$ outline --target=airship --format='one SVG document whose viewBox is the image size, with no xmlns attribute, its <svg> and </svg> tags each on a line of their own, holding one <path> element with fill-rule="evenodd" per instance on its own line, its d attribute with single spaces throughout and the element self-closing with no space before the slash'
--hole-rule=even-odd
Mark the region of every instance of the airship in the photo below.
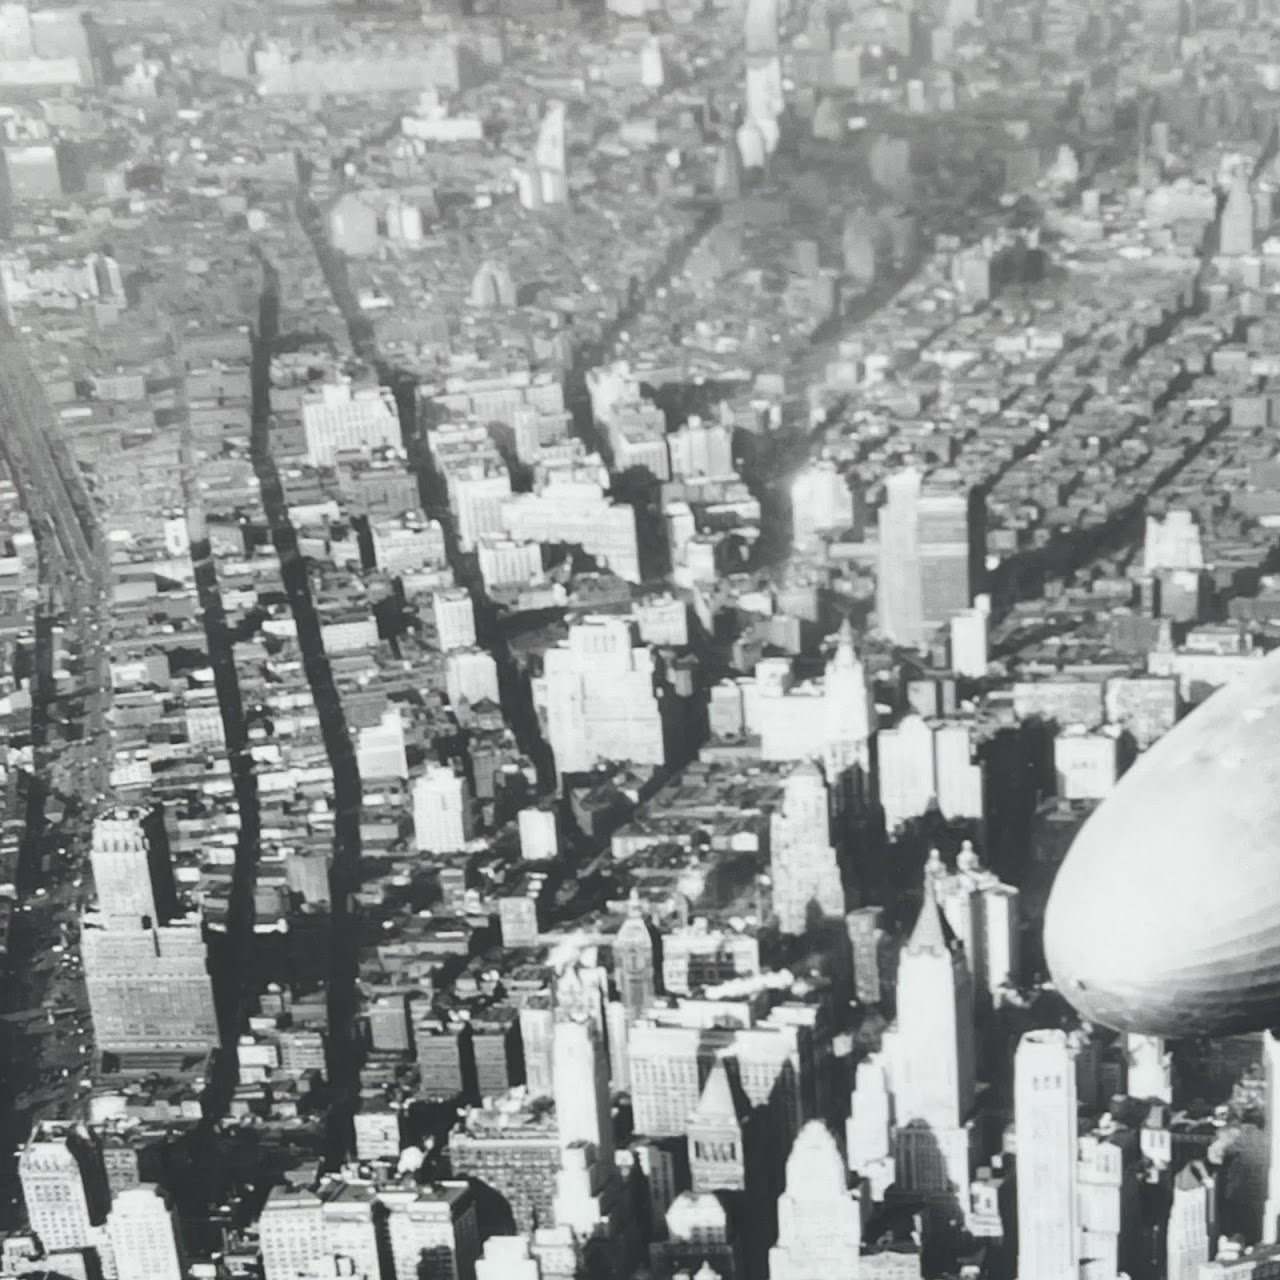
<svg viewBox="0 0 1280 1280">
<path fill-rule="evenodd" d="M 1050 974 L 1057 988 L 1086 1020 L 1119 1030 L 1175 1038 L 1236 1033 L 1280 1026 L 1280 654 L 1277 650 L 1216 692 L 1142 755 L 1081 828 L 1052 885 L 1044 922 L 1044 947 Z"/>
</svg>

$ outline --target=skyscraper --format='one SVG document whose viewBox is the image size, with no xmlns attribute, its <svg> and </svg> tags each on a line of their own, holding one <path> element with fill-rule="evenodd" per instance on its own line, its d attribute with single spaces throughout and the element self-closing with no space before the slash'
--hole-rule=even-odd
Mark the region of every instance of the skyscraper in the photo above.
<svg viewBox="0 0 1280 1280">
<path fill-rule="evenodd" d="M 666 759 L 666 726 L 660 661 L 652 648 L 635 643 L 634 623 L 619 617 L 589 616 L 571 625 L 567 642 L 545 652 L 543 675 L 533 681 L 533 702 L 541 715 L 558 774 L 586 771 L 602 760 L 661 765 Z"/>
<path fill-rule="evenodd" d="M 886 499 L 878 513 L 878 532 L 877 613 L 880 632 L 895 643 L 923 649 L 925 634 L 923 610 L 918 522 L 920 474 L 911 468 L 888 476 L 885 481 Z"/>
<path fill-rule="evenodd" d="M 884 945 L 883 907 L 869 906 L 855 909 L 846 915 L 846 926 L 852 954 L 854 990 L 858 1002 L 866 1004 L 878 1004 L 882 996 L 881 957 Z"/>
<path fill-rule="evenodd" d="M 1239 256 L 1252 253 L 1255 247 L 1255 210 L 1247 171 L 1241 167 L 1232 180 L 1222 212 L 1220 224 L 1219 251 L 1223 256 Z"/>
<path fill-rule="evenodd" d="M 732 1064 L 721 1058 L 714 1063 L 705 1083 L 697 1106 L 688 1121 L 688 1155 L 693 1192 L 698 1193 L 745 1190 L 748 1178 L 745 1131 L 750 1105 L 729 1069 Z"/>
<path fill-rule="evenodd" d="M 1210 1244 L 1216 1238 L 1215 1180 L 1201 1160 L 1193 1160 L 1174 1176 L 1171 1205 L 1166 1236 L 1166 1280 L 1199 1280 L 1201 1266 L 1210 1260 Z"/>
<path fill-rule="evenodd" d="M 636 1244 L 630 1207 L 615 1161 L 608 1062 L 595 1014 L 600 995 L 577 971 L 562 976 L 557 994 L 557 1019 L 554 1031 L 554 1095 L 561 1161 L 556 1177 L 552 1213 L 557 1227 L 570 1231 L 573 1246 L 588 1274 L 626 1274 L 633 1264 Z"/>
<path fill-rule="evenodd" d="M 103 1221 L 107 1187 L 97 1148 L 87 1130 L 71 1125 L 49 1123 L 39 1125 L 19 1155 L 18 1168 L 29 1225 L 46 1251 L 80 1249 L 90 1245 L 94 1227 Z"/>
<path fill-rule="evenodd" d="M 989 617 L 987 608 L 977 606 L 957 611 L 950 619 L 950 665 L 957 675 L 973 679 L 981 678 L 987 674 L 988 662 Z M 979 600 L 988 600 L 985 596 Z"/>
<path fill-rule="evenodd" d="M 629 1044 L 632 1102 L 636 1132 L 651 1138 L 673 1137 L 684 1134 L 688 1116 L 697 1104 L 700 1094 L 699 1051 L 700 1031 L 693 1027 L 659 1025 L 646 1021 L 633 1026 Z"/>
<path fill-rule="evenodd" d="M 824 741 L 823 763 L 832 786 L 849 769 L 859 769 L 864 777 L 869 769 L 869 742 L 875 722 L 874 702 L 868 689 L 864 669 L 855 649 L 852 625 L 846 616 L 839 629 L 835 647 L 825 667 L 823 687 Z"/>
<path fill-rule="evenodd" d="M 812 462 L 797 473 L 792 481 L 791 494 L 793 543 L 799 548 L 813 544 L 820 534 L 838 534 L 849 530 L 854 522 L 854 499 L 847 480 L 834 461 L 823 459 Z"/>
<path fill-rule="evenodd" d="M 783 808 L 772 815 L 770 835 L 774 911 L 783 934 L 804 934 L 812 911 L 827 919 L 844 916 L 844 891 L 834 848 L 830 845 L 830 823 L 827 785 L 817 764 L 807 761 L 799 764 L 785 780 Z"/>
<path fill-rule="evenodd" d="M 891 834 L 908 821 L 924 814 L 935 797 L 936 786 L 934 733 L 921 716 L 910 714 L 893 726 L 880 729 L 877 734 L 877 795 L 884 814 L 886 830 Z"/>
<path fill-rule="evenodd" d="M 919 472 L 910 468 L 886 477 L 886 499 L 878 514 L 879 550 L 877 585 L 877 609 L 880 631 L 894 643 L 923 650 L 930 632 L 972 603 L 975 547 L 970 495 L 953 486 L 931 485 L 926 488 Z"/>
<path fill-rule="evenodd" d="M 1066 1034 L 1059 1030 L 1038 1030 L 1023 1035 L 1016 1050 L 1014 1094 L 1017 1164 L 1018 1275 L 1043 1280 L 1078 1280 L 1080 1257 L 1080 1227 L 1077 1182 L 1077 1106 L 1074 1062 Z"/>
<path fill-rule="evenodd" d="M 965 841 L 957 856 L 955 873 L 947 874 L 940 861 L 930 856 L 935 895 L 949 924 L 963 946 L 976 997 L 982 1002 L 993 998 L 1001 987 L 1016 983 L 1019 966 L 1019 894 L 1017 889 L 1002 883 L 994 873 L 983 867 L 970 841 Z"/>
<path fill-rule="evenodd" d="M 120 1192 L 116 1197 L 107 1219 L 107 1229 L 114 1256 L 118 1280 L 182 1280 L 185 1271 L 175 1215 L 157 1186 L 145 1184 Z"/>
<path fill-rule="evenodd" d="M 1280 1233 L 1280 1039 L 1270 1030 L 1263 1035 L 1263 1058 L 1265 1071 L 1266 1127 L 1268 1154 L 1267 1188 L 1263 1214 L 1262 1237 L 1264 1243 L 1276 1243 Z"/>
<path fill-rule="evenodd" d="M 847 1158 L 850 1170 L 865 1179 L 873 1201 L 880 1201 L 895 1178 L 895 1162 L 891 1152 L 892 1105 L 887 1066 L 882 1055 L 877 1052 L 860 1062 L 856 1070 L 855 1082 L 846 1129 Z"/>
<path fill-rule="evenodd" d="M 1142 1099 L 1154 1099 L 1172 1105 L 1173 1097 L 1172 1057 L 1163 1038 L 1129 1033 L 1123 1037 L 1128 1063 L 1127 1091 L 1129 1096 Z"/>
<path fill-rule="evenodd" d="M 900 958 L 897 982 L 898 1035 L 894 1079 L 898 1149 L 899 1177 L 910 1189 L 949 1199 L 966 1194 L 969 1183 L 969 1135 L 964 1127 L 972 1104 L 974 1085 L 974 1015 L 972 983 L 962 947 L 942 914 L 936 898 L 932 867 L 925 870 L 924 899 L 919 917 Z"/>
<path fill-rule="evenodd" d="M 769 1255 L 769 1280 L 831 1280 L 832 1276 L 857 1277 L 861 1241 L 861 1219 L 857 1197 L 848 1191 L 845 1169 L 835 1140 L 821 1121 L 810 1121 L 803 1126 L 793 1145 L 786 1166 L 786 1188 L 778 1202 L 778 1238 Z"/>
<path fill-rule="evenodd" d="M 1127 1160 L 1123 1135 L 1118 1135 L 1114 1123 L 1107 1117 L 1092 1133 L 1080 1137 L 1077 1171 L 1077 1199 L 1079 1207 L 1081 1277 L 1085 1280 L 1095 1276 L 1107 1280 L 1128 1269 L 1127 1258 L 1132 1230 L 1132 1193 L 1136 1189 Z"/>
<path fill-rule="evenodd" d="M 715 1194 L 684 1191 L 676 1197 L 666 1211 L 666 1239 L 655 1242 L 651 1247 L 653 1274 L 659 1276 L 720 1277 L 724 1280 L 739 1280 L 743 1277 L 742 1248 L 724 1198 Z"/>
<path fill-rule="evenodd" d="M 562 1150 L 575 1143 L 588 1143 L 595 1149 L 603 1163 L 611 1166 L 613 1161 L 613 1136 L 608 1064 L 599 1024 L 585 1007 L 568 1006 L 562 1001 L 557 1005 L 553 1036 L 553 1084 L 557 1121 Z"/>
<path fill-rule="evenodd" d="M 566 105 L 559 101 L 551 101 L 539 129 L 534 155 L 534 167 L 538 184 L 541 203 L 545 205 L 564 203 L 568 198 L 566 130 Z"/>
<path fill-rule="evenodd" d="M 654 947 L 638 896 L 633 888 L 629 902 L 627 917 L 614 940 L 615 975 L 624 1008 L 631 1017 L 639 1017 L 654 1000 L 655 990 Z"/>
<path fill-rule="evenodd" d="M 747 56 L 772 57 L 779 53 L 779 0 L 747 0 L 744 16 L 744 46 Z"/>
</svg>

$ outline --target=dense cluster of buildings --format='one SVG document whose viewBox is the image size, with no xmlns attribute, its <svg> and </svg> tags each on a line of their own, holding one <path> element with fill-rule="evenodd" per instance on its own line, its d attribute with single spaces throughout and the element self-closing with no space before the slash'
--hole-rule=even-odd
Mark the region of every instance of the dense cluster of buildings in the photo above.
<svg viewBox="0 0 1280 1280">
<path fill-rule="evenodd" d="M 318 1280 L 817 1280 L 1213 1280 L 1280 1273 L 1276 1039 L 1259 1039 L 1245 1082 L 1159 1040 L 1082 1025 L 1045 981 L 1039 922 L 1051 875 L 1082 822 L 1183 714 L 1277 646 L 1276 156 L 1272 5 L 907 5 L 755 0 L 453 5 L 439 0 L 412 14 L 231 7 L 221 14 L 0 7 L 5 331 L 0 392 L 14 419 L 0 444 L 0 936 L 15 994 L 1 998 L 0 1057 L 1 1127 L 18 1150 L 0 1250 L 0 1276 Z"/>
</svg>

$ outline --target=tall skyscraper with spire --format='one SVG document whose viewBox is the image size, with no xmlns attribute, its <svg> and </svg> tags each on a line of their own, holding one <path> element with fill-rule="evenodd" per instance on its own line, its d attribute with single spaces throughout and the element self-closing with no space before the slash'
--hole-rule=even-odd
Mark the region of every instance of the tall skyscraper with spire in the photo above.
<svg viewBox="0 0 1280 1280">
<path fill-rule="evenodd" d="M 633 888 L 628 904 L 627 917 L 614 939 L 615 977 L 623 1006 L 631 1018 L 639 1017 L 652 1004 L 655 994 L 654 948 L 648 925 L 644 918 L 638 894 Z"/>
<path fill-rule="evenodd" d="M 869 770 L 869 743 L 874 722 L 874 710 L 867 686 L 863 666 L 856 651 L 852 626 L 847 616 L 839 627 L 835 648 L 825 667 L 823 704 L 825 742 L 823 759 L 827 775 L 833 786 L 842 775 L 855 768 L 865 776 Z"/>
<path fill-rule="evenodd" d="M 769 1255 L 769 1280 L 831 1280 L 835 1277 L 857 1280 L 862 1228 L 858 1198 L 848 1190 L 844 1163 L 834 1139 L 823 1123 L 816 1120 L 807 1122 L 794 1141 L 786 1166 L 786 1188 L 778 1202 L 778 1238 Z"/>
<path fill-rule="evenodd" d="M 843 918 L 845 906 L 843 887 L 835 851 L 830 842 L 829 798 L 826 782 L 816 764 L 806 760 L 795 767 L 785 782 L 782 810 L 772 815 L 770 835 L 774 911 L 783 934 L 802 935 L 813 911 L 825 918 Z"/>
<path fill-rule="evenodd" d="M 974 1011 L 972 982 L 963 949 L 938 905 L 935 883 L 940 862 L 935 857 L 925 869 L 923 906 L 900 958 L 897 983 L 898 1036 L 894 1080 L 900 1180 L 912 1190 L 953 1201 L 966 1195 L 969 1182 L 969 1133 L 966 1127 L 974 1093 Z"/>
<path fill-rule="evenodd" d="M 1057 1029 L 1028 1032 L 1021 1038 L 1015 1056 L 1014 1108 L 1015 1112 L 1018 1245 L 1018 1275 L 1039 1280 L 1078 1280 L 1080 1261 L 1080 1229 L 1077 1178 L 1078 1128 L 1075 1065 L 1066 1033 Z"/>
</svg>

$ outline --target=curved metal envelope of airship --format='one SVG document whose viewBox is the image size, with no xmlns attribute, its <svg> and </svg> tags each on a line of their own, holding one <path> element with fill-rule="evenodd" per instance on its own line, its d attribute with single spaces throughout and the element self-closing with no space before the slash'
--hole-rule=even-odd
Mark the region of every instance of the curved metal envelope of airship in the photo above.
<svg viewBox="0 0 1280 1280">
<path fill-rule="evenodd" d="M 1055 985 L 1084 1018 L 1112 1028 L 1173 1038 L 1256 1030 L 1280 1024 L 1280 654 L 1261 659 L 1250 672 L 1212 695 L 1145 753 L 1086 822 L 1066 856 L 1052 887 L 1044 921 L 1045 956 Z"/>
</svg>

